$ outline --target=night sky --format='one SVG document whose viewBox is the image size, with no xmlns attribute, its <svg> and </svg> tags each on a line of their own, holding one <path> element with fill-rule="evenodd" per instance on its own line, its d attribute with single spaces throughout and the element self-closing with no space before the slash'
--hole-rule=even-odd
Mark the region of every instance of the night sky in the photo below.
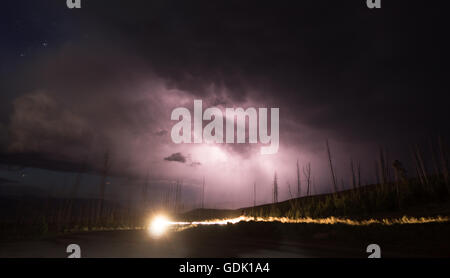
<svg viewBox="0 0 450 278">
<path fill-rule="evenodd" d="M 63 1 L 19 1 L 3 2 L 0 14 L 1 43 L 0 48 L 0 162 L 73 173 L 84 163 L 93 174 L 101 171 L 104 155 L 108 153 L 111 165 L 110 176 L 140 180 L 148 174 L 152 183 L 161 186 L 181 179 L 188 188 L 197 189 L 205 176 L 208 186 L 208 202 L 237 206 L 250 205 L 254 181 L 259 187 L 258 202 L 269 202 L 274 171 L 278 173 L 282 199 L 289 198 L 287 183 L 296 184 L 296 160 L 302 165 L 311 162 L 316 194 L 331 190 L 325 143 L 329 139 L 338 178 L 348 187 L 350 159 L 361 163 L 365 183 L 374 182 L 374 165 L 379 147 L 387 148 L 390 159 L 398 159 L 410 167 L 410 147 L 419 143 L 427 154 L 430 141 L 438 137 L 449 138 L 448 120 L 450 115 L 447 98 L 449 92 L 448 43 L 448 11 L 437 2 L 401 1 L 382 1 L 382 9 L 368 10 L 365 0 L 339 1 L 323 0 L 295 1 L 116 1 L 82 0 L 82 9 L 68 9 Z M 280 149 L 276 155 L 260 156 L 258 145 L 244 144 L 201 145 L 172 143 L 170 137 L 172 108 L 184 106 L 192 109 L 194 99 L 202 99 L 205 107 L 280 107 Z M 50 178 L 38 176 L 42 183 L 50 182 Z"/>
</svg>

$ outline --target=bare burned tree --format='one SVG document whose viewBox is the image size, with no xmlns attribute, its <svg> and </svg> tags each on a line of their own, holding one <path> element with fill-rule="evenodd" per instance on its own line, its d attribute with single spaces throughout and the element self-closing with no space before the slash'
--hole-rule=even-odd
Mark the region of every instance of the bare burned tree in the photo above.
<svg viewBox="0 0 450 278">
<path fill-rule="evenodd" d="M 439 136 L 438 140 L 439 146 L 439 152 L 440 156 L 441 168 L 444 179 L 445 182 L 448 187 L 449 185 L 449 169 L 448 164 L 449 164 L 446 150 L 447 151 L 446 147 L 445 147 L 441 137 Z"/>
<path fill-rule="evenodd" d="M 358 187 L 361 187 L 361 165 L 359 161 L 357 166 L 358 180 Z"/>
<path fill-rule="evenodd" d="M 86 159 L 82 164 L 79 171 L 76 176 L 75 183 L 74 183 L 70 194 L 68 203 L 67 208 L 67 213 L 66 218 L 69 223 L 72 222 L 72 215 L 73 205 L 78 194 L 79 187 L 81 184 L 83 174 L 87 168 L 87 164 Z"/>
<path fill-rule="evenodd" d="M 419 169 L 424 179 L 426 185 L 429 185 L 429 180 L 426 167 L 423 158 L 422 153 L 418 145 L 415 145 L 415 151 L 417 160 L 419 164 Z"/>
<path fill-rule="evenodd" d="M 422 155 L 418 146 L 419 145 L 414 145 L 414 146 L 411 151 L 412 157 L 415 164 L 415 167 L 416 173 L 422 186 L 425 186 L 429 184 L 428 179 L 427 173 L 422 157 Z"/>
<path fill-rule="evenodd" d="M 149 175 L 149 169 L 146 174 L 146 176 L 142 191 L 142 200 L 144 209 L 147 210 L 148 208 L 148 199 Z"/>
<path fill-rule="evenodd" d="M 290 184 L 291 183 L 287 182 L 287 185 L 290 198 L 293 199 L 294 198 L 292 193 Z"/>
<path fill-rule="evenodd" d="M 102 177 L 100 185 L 100 196 L 97 209 L 97 219 L 98 221 L 101 217 L 103 212 L 104 202 L 105 192 L 107 180 L 108 175 L 110 167 L 109 154 L 107 151 L 104 156 L 104 163 L 102 173 Z"/>
<path fill-rule="evenodd" d="M 297 168 L 297 196 L 298 198 L 301 197 L 301 180 L 300 175 L 299 162 L 297 158 L 296 170 Z"/>
<path fill-rule="evenodd" d="M 379 172 L 381 180 L 381 183 L 383 186 L 386 185 L 387 182 L 386 167 L 385 155 L 384 154 L 383 149 L 384 148 L 380 147 L 379 154 L 379 162 L 378 160 L 379 166 Z"/>
<path fill-rule="evenodd" d="M 277 178 L 277 174 L 276 171 L 274 175 L 273 192 L 273 203 L 277 203 L 278 201 L 278 185 Z"/>
<path fill-rule="evenodd" d="M 399 160 L 394 160 L 393 165 L 395 182 L 395 186 L 397 197 L 399 194 L 399 185 L 402 184 L 407 184 L 407 178 L 406 171 L 402 164 Z"/>
<path fill-rule="evenodd" d="M 440 178 L 441 175 L 439 169 L 438 154 L 437 156 L 436 150 L 431 139 L 430 138 L 429 143 L 431 156 L 431 160 L 433 164 L 433 166 L 435 177 L 436 179 Z"/>
<path fill-rule="evenodd" d="M 203 177 L 202 191 L 201 200 L 201 208 L 204 209 L 205 199 L 205 177 Z"/>
<path fill-rule="evenodd" d="M 181 208 L 181 192 L 182 182 L 181 182 L 177 180 L 176 182 L 175 195 L 175 213 L 179 213 Z"/>
<path fill-rule="evenodd" d="M 307 165 L 303 167 L 303 174 L 304 174 L 307 187 L 307 196 L 310 196 L 311 192 L 311 166 L 309 162 Z"/>
<path fill-rule="evenodd" d="M 353 189 L 356 189 L 356 177 L 353 161 L 351 158 L 350 163 L 352 178 L 352 183 Z"/>
<path fill-rule="evenodd" d="M 255 181 L 253 188 L 253 206 L 256 207 L 256 183 Z"/>
<path fill-rule="evenodd" d="M 326 143 L 327 151 L 329 162 L 329 163 L 331 174 L 334 190 L 334 192 L 337 192 L 338 190 L 337 185 L 336 178 L 332 162 L 331 153 L 328 140 L 327 138 Z"/>
<path fill-rule="evenodd" d="M 379 184 L 380 184 L 380 176 L 379 171 L 378 162 L 379 161 L 375 160 L 375 165 L 374 163 L 375 168 L 373 169 L 375 169 L 375 173 L 376 183 Z"/>
<path fill-rule="evenodd" d="M 398 183 L 402 182 L 403 183 L 407 183 L 407 174 L 405 169 L 402 163 L 398 160 L 394 160 L 393 164 L 392 164 L 394 171 L 395 178 Z"/>
</svg>

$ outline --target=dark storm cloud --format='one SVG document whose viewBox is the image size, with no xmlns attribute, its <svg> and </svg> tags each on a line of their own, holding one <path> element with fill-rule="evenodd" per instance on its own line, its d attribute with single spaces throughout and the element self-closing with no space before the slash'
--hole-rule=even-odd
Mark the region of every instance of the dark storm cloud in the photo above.
<svg viewBox="0 0 450 278">
<path fill-rule="evenodd" d="M 57 160 L 64 160 L 81 162 L 86 160 L 91 167 L 96 170 L 102 169 L 104 153 L 108 153 L 113 161 L 111 173 L 130 171 L 145 173 L 149 162 L 148 153 L 151 145 L 161 141 L 167 141 L 166 122 L 170 120 L 170 111 L 161 100 L 165 91 L 163 82 L 143 63 L 132 53 L 123 53 L 120 46 L 110 47 L 106 50 L 101 46 L 104 41 L 96 39 L 74 45 L 69 43 L 60 46 L 57 51 L 46 53 L 28 63 L 23 75 L 32 86 L 15 97 L 11 103 L 11 109 L 6 130 L 8 152 L 16 153 L 36 153 L 51 157 L 58 155 Z M 30 165 L 29 161 L 24 161 L 22 165 Z M 39 167 L 33 159 L 33 166 Z M 49 163 L 42 163 L 46 168 Z M 21 156 L 24 160 L 29 156 Z"/>
<path fill-rule="evenodd" d="M 231 101 L 241 101 L 251 97 L 282 108 L 283 117 L 325 131 L 330 136 L 344 140 L 393 140 L 422 135 L 430 131 L 443 132 L 448 109 L 443 101 L 448 83 L 438 61 L 448 57 L 447 50 L 448 45 L 444 40 L 446 16 L 442 11 L 428 7 L 412 7 L 403 1 L 393 4 L 389 3 L 382 9 L 375 12 L 366 8 L 364 1 L 311 1 L 288 5 L 279 5 L 264 1 L 154 1 L 135 1 L 133 5 L 124 5 L 119 1 L 108 1 L 108 9 L 101 9 L 102 2 L 96 2 L 91 9 L 86 9 L 85 16 L 97 23 L 98 30 L 106 29 L 115 37 L 134 46 L 143 59 L 151 63 L 155 71 L 166 79 L 167 86 L 185 90 L 199 97 L 211 94 L 211 85 L 216 91 L 225 90 Z M 414 122 L 415 129 L 407 127 Z"/>
<path fill-rule="evenodd" d="M 164 160 L 169 161 L 179 162 L 182 163 L 186 163 L 186 157 L 180 153 L 178 152 L 179 153 L 174 153 L 169 156 L 164 158 Z"/>
</svg>

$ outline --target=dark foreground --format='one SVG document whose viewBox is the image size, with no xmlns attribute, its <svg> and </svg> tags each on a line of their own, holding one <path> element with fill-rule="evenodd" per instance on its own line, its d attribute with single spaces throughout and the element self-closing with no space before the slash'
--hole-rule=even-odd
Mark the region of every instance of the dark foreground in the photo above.
<svg viewBox="0 0 450 278">
<path fill-rule="evenodd" d="M 381 248 L 382 257 L 450 257 L 450 224 L 418 224 L 387 226 L 369 226 L 357 227 L 341 225 L 293 224 L 268 223 L 239 223 L 239 224 L 220 226 L 204 226 L 177 232 L 169 232 L 165 236 L 155 239 L 145 230 L 89 232 L 35 239 L 7 241 L 0 241 L 0 257 L 67 257 L 66 248 L 69 244 L 78 244 L 81 248 L 81 257 L 350 257 L 363 258 L 369 255 L 366 251 L 367 244 L 377 243 Z"/>
</svg>

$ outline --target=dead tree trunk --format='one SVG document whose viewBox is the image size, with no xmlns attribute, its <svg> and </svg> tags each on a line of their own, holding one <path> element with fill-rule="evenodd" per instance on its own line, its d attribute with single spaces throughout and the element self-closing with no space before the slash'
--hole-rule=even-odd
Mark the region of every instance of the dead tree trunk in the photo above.
<svg viewBox="0 0 450 278">
<path fill-rule="evenodd" d="M 329 162 L 331 174 L 334 190 L 335 194 L 338 190 L 337 185 L 336 178 L 332 162 L 331 153 L 328 141 L 328 139 L 327 138 L 326 143 L 327 151 Z"/>
<path fill-rule="evenodd" d="M 309 196 L 311 195 L 311 166 L 309 162 L 303 169 L 303 172 L 304 174 L 307 187 L 307 191 L 306 195 Z"/>
<path fill-rule="evenodd" d="M 104 164 L 100 186 L 100 191 L 98 204 L 97 211 L 97 221 L 100 221 L 102 214 L 103 210 L 105 193 L 106 183 L 107 178 L 110 165 L 109 164 L 109 154 L 107 151 L 104 156 Z"/>
<path fill-rule="evenodd" d="M 201 200 L 201 208 L 204 209 L 205 207 L 204 208 L 205 202 L 205 177 L 203 177 L 202 191 Z"/>
<path fill-rule="evenodd" d="M 297 159 L 297 165 L 296 163 L 297 169 L 297 196 L 298 198 L 301 197 L 301 180 L 300 175 L 299 162 Z"/>
<path fill-rule="evenodd" d="M 444 179 L 445 182 L 448 187 L 449 184 L 449 176 L 448 163 L 448 159 L 445 147 L 442 141 L 442 138 L 440 137 L 438 138 L 439 144 L 439 149 L 440 157 L 442 172 Z"/>
<path fill-rule="evenodd" d="M 253 206 L 256 207 L 256 183 L 255 181 L 253 188 Z"/>
<path fill-rule="evenodd" d="M 350 164 L 352 177 L 352 186 L 355 191 L 356 188 L 356 177 L 353 161 L 351 158 Z"/>
<path fill-rule="evenodd" d="M 273 203 L 277 203 L 278 201 L 278 186 L 277 177 L 277 173 L 275 172 L 274 176 L 273 193 Z"/>
</svg>

